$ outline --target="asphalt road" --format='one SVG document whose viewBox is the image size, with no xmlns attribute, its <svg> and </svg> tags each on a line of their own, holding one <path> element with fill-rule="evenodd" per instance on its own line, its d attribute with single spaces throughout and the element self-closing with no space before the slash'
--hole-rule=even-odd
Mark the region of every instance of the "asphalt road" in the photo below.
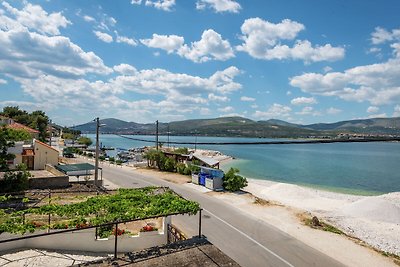
<svg viewBox="0 0 400 267">
<path fill-rule="evenodd" d="M 147 175 L 139 174 L 133 170 L 125 169 L 118 167 L 104 165 L 103 166 L 103 177 L 115 184 L 122 187 L 129 187 L 131 188 L 149 186 L 167 186 L 184 197 L 199 202 L 203 209 L 202 220 L 202 233 L 212 243 L 242 266 L 256 267 L 279 266 L 322 266 L 326 267 L 331 266 L 345 266 L 332 258 L 314 249 L 281 231 L 275 227 L 255 217 L 238 211 L 231 206 L 221 202 L 214 198 L 188 187 L 172 183 Z M 175 216 L 172 220 L 174 224 L 178 225 L 183 231 L 189 235 L 198 235 L 198 229 L 199 215 L 194 216 Z"/>
</svg>

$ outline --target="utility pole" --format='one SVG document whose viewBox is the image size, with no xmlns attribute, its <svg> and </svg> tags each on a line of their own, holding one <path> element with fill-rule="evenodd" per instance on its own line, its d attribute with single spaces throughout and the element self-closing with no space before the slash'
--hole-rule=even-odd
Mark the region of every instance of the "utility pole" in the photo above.
<svg viewBox="0 0 400 267">
<path fill-rule="evenodd" d="M 168 138 L 168 149 L 170 146 L 169 141 L 171 140 L 169 139 L 170 133 L 170 127 L 168 122 L 168 132 L 167 130 Z"/>
<path fill-rule="evenodd" d="M 99 127 L 100 129 L 99 117 L 98 117 L 94 120 L 96 123 L 96 140 L 95 157 L 95 185 L 99 184 L 98 183 L 98 169 L 99 151 Z"/>
<path fill-rule="evenodd" d="M 159 127 L 158 123 L 158 119 L 156 122 L 156 150 L 160 149 L 159 148 L 158 133 L 158 125 Z"/>
</svg>

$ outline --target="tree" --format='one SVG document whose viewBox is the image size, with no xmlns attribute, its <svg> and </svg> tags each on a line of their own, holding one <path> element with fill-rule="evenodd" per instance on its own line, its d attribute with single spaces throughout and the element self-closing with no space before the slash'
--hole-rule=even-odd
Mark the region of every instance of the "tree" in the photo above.
<svg viewBox="0 0 400 267">
<path fill-rule="evenodd" d="M 173 172 L 175 171 L 176 163 L 175 159 L 167 157 L 166 157 L 163 168 L 162 170 L 164 171 Z"/>
<path fill-rule="evenodd" d="M 235 168 L 230 168 L 230 169 L 225 175 L 223 179 L 223 185 L 226 190 L 234 192 L 235 191 L 237 191 L 247 186 L 248 183 L 246 178 L 243 177 L 237 174 L 240 172 L 239 169 Z"/>
<path fill-rule="evenodd" d="M 0 192 L 16 192 L 26 190 L 28 187 L 28 180 L 31 175 L 27 170 L 27 168 L 25 164 L 21 164 L 17 166 L 17 170 L 15 171 L 9 171 L 5 172 L 4 177 L 4 179 L 0 180 Z"/>
<path fill-rule="evenodd" d="M 35 111 L 30 114 L 31 118 L 31 122 L 32 121 L 30 125 L 32 128 L 36 128 L 39 132 L 39 140 L 43 142 L 46 142 L 46 139 L 48 136 L 47 130 L 49 119 L 45 112 L 41 111 L 37 110 L 39 111 Z"/>
<path fill-rule="evenodd" d="M 21 110 L 18 106 L 5 106 L 1 115 L 11 118 L 17 122 L 35 129 L 39 130 L 39 141 L 45 142 L 48 135 L 47 132 L 47 128 L 49 119 L 45 112 L 39 110 L 29 113 L 25 110 Z"/>
<path fill-rule="evenodd" d="M 90 138 L 82 136 L 83 137 L 79 137 L 77 141 L 80 144 L 82 144 L 86 146 L 87 147 L 91 145 L 92 144 L 92 140 Z"/>
<path fill-rule="evenodd" d="M 14 142 L 9 140 L 9 138 L 8 133 L 9 129 L 3 126 L 0 130 L 0 171 L 8 171 L 8 161 L 15 159 L 15 155 L 11 154 L 8 153 L 8 148 L 14 146 Z"/>
<path fill-rule="evenodd" d="M 14 129 L 4 126 L 0 128 L 0 171 L 6 171 L 8 170 L 8 166 L 7 162 L 14 159 L 16 155 L 10 154 L 8 152 L 8 148 L 12 147 L 14 146 L 16 141 L 21 141 L 30 140 L 31 138 L 30 134 L 27 131 Z"/>
</svg>

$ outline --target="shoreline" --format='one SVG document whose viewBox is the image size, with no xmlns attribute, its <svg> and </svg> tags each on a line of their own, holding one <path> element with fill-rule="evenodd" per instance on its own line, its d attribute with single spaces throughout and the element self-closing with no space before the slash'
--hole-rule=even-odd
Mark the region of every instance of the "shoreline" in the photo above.
<svg viewBox="0 0 400 267">
<path fill-rule="evenodd" d="M 283 181 L 269 179 L 253 177 L 247 176 L 241 173 L 238 174 L 248 179 L 259 181 L 267 181 L 277 183 L 287 184 L 291 185 L 295 185 L 307 188 L 319 190 L 328 192 L 358 196 L 375 196 L 398 192 L 400 191 L 387 192 L 383 192 L 370 190 L 354 189 L 341 187 L 337 187 L 320 185 L 300 183 L 294 183 Z M 234 164 L 235 161 L 241 160 L 230 156 L 230 158 L 220 162 L 220 169 L 227 170 L 231 167 L 236 167 L 228 164 Z"/>
</svg>

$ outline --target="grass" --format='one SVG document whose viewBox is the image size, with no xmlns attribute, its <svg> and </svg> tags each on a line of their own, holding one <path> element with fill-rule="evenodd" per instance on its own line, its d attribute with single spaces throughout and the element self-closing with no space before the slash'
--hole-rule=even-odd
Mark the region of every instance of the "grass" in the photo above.
<svg viewBox="0 0 400 267">
<path fill-rule="evenodd" d="M 306 225 L 312 227 L 312 228 L 321 230 L 337 234 L 341 235 L 345 235 L 345 233 L 339 229 L 335 227 L 334 226 L 327 223 L 321 221 L 319 222 L 320 224 L 319 226 L 315 226 L 312 222 L 312 218 L 311 218 L 307 217 L 309 218 L 304 218 L 303 221 L 305 224 Z"/>
</svg>

